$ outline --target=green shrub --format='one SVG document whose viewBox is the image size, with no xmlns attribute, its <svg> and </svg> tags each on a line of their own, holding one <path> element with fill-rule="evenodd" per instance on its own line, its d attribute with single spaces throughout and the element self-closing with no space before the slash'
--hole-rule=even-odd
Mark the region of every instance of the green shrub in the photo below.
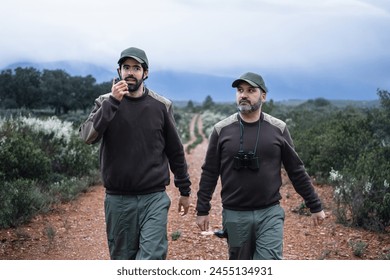
<svg viewBox="0 0 390 280">
<path fill-rule="evenodd" d="M 288 121 L 297 151 L 305 164 L 308 173 L 316 177 L 317 182 L 331 183 L 335 188 L 334 196 L 336 204 L 335 214 L 339 222 L 351 226 L 362 227 L 370 230 L 381 231 L 386 229 L 390 224 L 390 189 L 389 185 L 390 151 L 389 108 L 384 106 L 389 103 L 383 102 L 383 108 L 378 108 L 366 110 L 349 107 L 342 110 L 335 110 L 325 111 L 318 107 L 319 104 L 327 104 L 322 101 L 309 110 L 294 111 L 290 112 Z M 386 92 L 385 97 L 389 100 L 390 93 Z M 327 178 L 330 171 L 331 177 Z"/>
<path fill-rule="evenodd" d="M 190 137 L 189 124 L 193 115 L 191 112 L 187 112 L 185 109 L 181 108 L 175 108 L 174 118 L 176 123 L 176 126 L 177 130 L 182 142 L 185 143 L 189 141 Z"/>
<path fill-rule="evenodd" d="M 2 200 L 2 207 L 0 207 L 0 228 L 15 227 L 27 221 L 38 212 L 47 209 L 49 205 L 47 194 L 41 192 L 35 181 L 26 179 L 19 179 L 7 182 L 3 182 L 0 186 L 0 196 Z"/>
<path fill-rule="evenodd" d="M 85 176 L 81 177 L 64 177 L 62 180 L 52 183 L 46 187 L 46 190 L 50 195 L 52 203 L 63 202 L 71 201 L 76 198 L 79 194 L 87 191 L 90 186 L 97 182 L 95 180 L 91 180 L 92 176 Z"/>
<path fill-rule="evenodd" d="M 367 243 L 366 243 L 362 241 L 350 241 L 349 244 L 352 248 L 353 252 L 354 255 L 358 257 L 363 257 L 363 256 L 366 251 L 367 247 Z"/>
<path fill-rule="evenodd" d="M 99 181 L 98 170 L 98 145 L 85 145 L 78 136 L 77 130 L 69 122 L 65 122 L 53 117 L 44 119 L 17 117 L 19 118 L 0 119 L 0 178 L 1 182 L 0 189 L 1 200 L 0 219 L 0 228 L 15 226 L 27 221 L 39 212 L 48 210 L 55 203 L 72 200 L 81 192 L 86 191 L 88 187 Z"/>
<path fill-rule="evenodd" d="M 48 178 L 50 171 L 50 160 L 36 143 L 37 139 L 34 139 L 31 134 L 26 133 L 26 131 L 17 131 L 7 137 L 4 137 L 0 143 L 0 173 L 2 176 L 3 180 L 14 180 L 18 178 L 45 180 Z"/>
<path fill-rule="evenodd" d="M 77 176 L 83 176 L 91 173 L 91 171 L 98 169 L 98 145 L 87 145 L 79 139 L 79 135 L 73 132 L 68 143 L 64 148 L 63 146 L 54 157 L 57 167 L 55 171 L 70 177 Z"/>
<path fill-rule="evenodd" d="M 178 230 L 171 233 L 171 239 L 174 241 L 178 240 L 181 236 L 181 231 Z"/>
<path fill-rule="evenodd" d="M 390 223 L 390 190 L 389 183 L 385 180 L 382 184 L 374 183 L 370 177 L 366 177 L 365 175 L 359 176 L 348 174 L 349 173 L 343 174 L 337 171 L 333 170 L 330 173 L 330 180 L 335 186 L 334 195 L 334 199 L 336 203 L 335 214 L 338 221 L 342 224 L 357 227 L 362 227 L 370 230 L 379 231 L 383 231 Z"/>
</svg>

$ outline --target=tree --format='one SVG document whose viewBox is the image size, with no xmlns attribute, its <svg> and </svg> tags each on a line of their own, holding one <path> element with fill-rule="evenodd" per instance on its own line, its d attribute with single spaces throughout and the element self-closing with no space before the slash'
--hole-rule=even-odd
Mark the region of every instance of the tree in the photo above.
<svg viewBox="0 0 390 280">
<path fill-rule="evenodd" d="M 62 70 L 44 70 L 42 77 L 42 91 L 46 101 L 48 105 L 55 109 L 55 114 L 58 115 L 62 113 L 67 113 L 71 109 L 71 105 L 75 98 L 75 92 L 72 93 L 71 82 L 70 83 L 71 78 L 69 74 Z"/>
<path fill-rule="evenodd" d="M 381 129 L 383 133 L 384 142 L 385 140 L 388 146 L 389 144 L 390 146 L 390 92 L 385 90 L 378 90 L 378 95 L 380 98 L 381 108 L 382 106 L 381 114 L 377 117 L 381 117 L 383 125 L 382 125 Z"/>
<path fill-rule="evenodd" d="M 85 111 L 90 108 L 94 97 L 96 79 L 89 75 L 85 77 L 78 76 L 70 78 L 71 82 L 71 87 L 73 99 L 73 104 L 70 104 L 72 109 L 81 109 Z"/>
<path fill-rule="evenodd" d="M 272 113 L 272 111 L 274 108 L 275 107 L 273 99 L 270 100 L 270 101 L 263 103 L 262 107 L 262 111 L 267 113 L 270 114 Z"/>
<path fill-rule="evenodd" d="M 202 106 L 204 110 L 210 109 L 214 107 L 215 105 L 214 101 L 213 101 L 211 96 L 209 94 L 205 99 L 204 103 L 203 101 L 203 106 Z"/>
<path fill-rule="evenodd" d="M 3 70 L 0 75 L 0 108 L 17 108 L 15 97 L 13 77 L 13 74 L 11 69 L 7 69 L 9 70 Z"/>
<path fill-rule="evenodd" d="M 30 109 L 39 107 L 41 105 L 42 97 L 40 89 L 41 77 L 41 72 L 31 67 L 25 68 L 19 67 L 15 69 L 15 74 L 13 78 L 14 95 L 16 103 L 19 108 L 26 108 Z"/>
<path fill-rule="evenodd" d="M 186 108 L 189 112 L 194 112 L 195 107 L 193 101 L 189 100 L 191 101 L 188 101 Z"/>
</svg>

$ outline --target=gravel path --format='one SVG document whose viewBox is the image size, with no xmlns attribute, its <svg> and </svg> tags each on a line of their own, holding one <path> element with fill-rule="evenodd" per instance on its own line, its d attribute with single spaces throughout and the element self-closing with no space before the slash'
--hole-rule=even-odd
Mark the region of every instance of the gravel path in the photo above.
<svg viewBox="0 0 390 280">
<path fill-rule="evenodd" d="M 8 229 L 0 230 L 0 259 L 7 260 L 102 260 L 109 259 L 106 240 L 103 208 L 104 190 L 103 186 L 95 186 L 76 200 L 69 203 L 59 205 L 49 213 L 35 217 L 30 223 L 15 229 Z M 390 256 L 390 234 L 377 234 L 359 229 L 348 228 L 336 223 L 332 210 L 332 188 L 328 186 L 315 185 L 316 189 L 324 203 L 327 217 L 323 225 L 316 227 L 312 226 L 310 217 L 296 213 L 303 200 L 295 193 L 288 179 L 284 176 L 284 183 L 281 189 L 282 199 L 281 204 L 286 212 L 284 250 L 285 259 L 307 260 L 314 259 L 381 259 L 385 255 Z M 207 148 L 207 138 L 186 156 L 193 185 L 192 202 L 189 214 L 183 217 L 178 214 L 177 209 L 178 190 L 172 184 L 166 188 L 172 202 L 169 214 L 168 231 L 169 243 L 168 260 L 220 260 L 227 259 L 227 250 L 226 241 L 213 236 L 201 235 L 195 223 L 196 214 L 194 209 L 202 164 Z M 221 225 L 220 183 L 218 185 L 212 201 L 212 210 L 210 214 L 211 230 L 219 229 Z M 367 245 L 360 257 L 355 255 L 356 251 L 352 246 L 359 243 Z M 180 231 L 180 238 L 172 241 L 171 234 Z M 192 130 L 195 125 L 202 126 L 201 118 L 196 125 L 195 117 L 191 123 Z"/>
</svg>

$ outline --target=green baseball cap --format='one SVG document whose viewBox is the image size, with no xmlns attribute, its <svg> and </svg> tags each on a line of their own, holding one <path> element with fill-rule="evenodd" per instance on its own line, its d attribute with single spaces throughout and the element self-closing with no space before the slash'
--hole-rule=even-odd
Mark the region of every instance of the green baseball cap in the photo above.
<svg viewBox="0 0 390 280">
<path fill-rule="evenodd" d="M 140 63 L 142 64 L 142 63 L 146 64 L 147 69 L 149 67 L 148 62 L 148 60 L 145 52 L 142 50 L 138 48 L 132 47 L 126 49 L 121 52 L 120 59 L 118 60 L 118 64 L 120 64 L 127 58 L 132 58 L 136 60 Z"/>
<path fill-rule="evenodd" d="M 238 88 L 239 83 L 243 81 L 248 83 L 249 84 L 253 87 L 256 87 L 261 88 L 264 92 L 268 92 L 268 90 L 263 79 L 260 75 L 251 72 L 247 72 L 242 75 L 232 83 L 232 87 L 236 88 L 237 86 Z"/>
</svg>

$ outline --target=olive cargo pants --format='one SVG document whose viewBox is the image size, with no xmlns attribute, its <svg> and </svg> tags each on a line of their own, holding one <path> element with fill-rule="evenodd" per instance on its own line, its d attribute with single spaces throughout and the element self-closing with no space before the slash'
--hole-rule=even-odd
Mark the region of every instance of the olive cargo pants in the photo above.
<svg viewBox="0 0 390 280">
<path fill-rule="evenodd" d="M 111 259 L 145 259 L 162 260 L 166 258 L 168 248 L 167 231 L 167 222 L 168 212 L 171 202 L 165 191 L 144 195 L 114 195 L 106 194 L 104 203 L 107 237 L 109 250 Z"/>
<path fill-rule="evenodd" d="M 236 211 L 223 209 L 223 228 L 226 234 L 229 248 L 229 259 L 242 260 L 248 260 L 252 259 L 259 260 L 263 260 L 282 259 L 283 251 L 283 231 L 285 212 L 281 206 L 278 204 L 264 209 L 249 211 Z"/>
</svg>

